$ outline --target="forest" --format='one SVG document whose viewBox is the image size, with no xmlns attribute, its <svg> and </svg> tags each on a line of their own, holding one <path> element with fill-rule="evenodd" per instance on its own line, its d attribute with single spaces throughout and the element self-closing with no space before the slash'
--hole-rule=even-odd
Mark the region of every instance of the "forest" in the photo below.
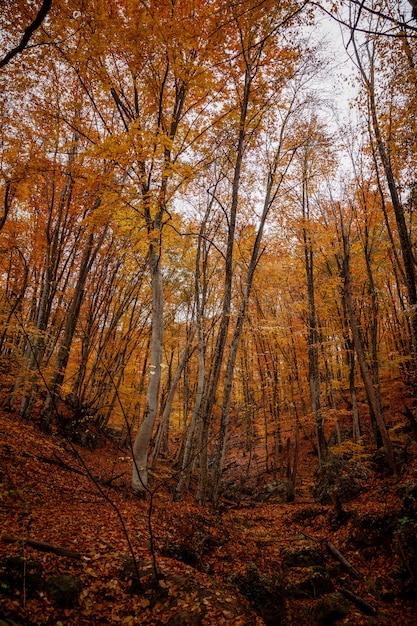
<svg viewBox="0 0 417 626">
<path fill-rule="evenodd" d="M 401 0 L 105 0 L 17 0 L 0 5 L 0 625 L 167 624 L 171 625 L 415 624 L 417 581 L 417 289 L 415 208 L 417 203 L 417 8 Z"/>
</svg>

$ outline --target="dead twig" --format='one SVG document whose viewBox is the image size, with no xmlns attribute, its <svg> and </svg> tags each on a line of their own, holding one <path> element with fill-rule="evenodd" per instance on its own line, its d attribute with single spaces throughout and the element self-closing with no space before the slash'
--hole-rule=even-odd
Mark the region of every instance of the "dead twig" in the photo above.
<svg viewBox="0 0 417 626">
<path fill-rule="evenodd" d="M 81 559 L 81 554 L 70 549 L 63 547 L 27 538 L 25 540 L 24 538 L 6 535 L 3 535 L 1 539 L 6 543 L 20 543 L 25 546 L 26 545 L 31 547 L 39 551 L 50 552 L 60 556 L 64 556 L 68 558 Z"/>
<path fill-rule="evenodd" d="M 351 601 L 366 615 L 373 616 L 377 614 L 377 609 L 365 600 L 356 594 L 347 589 L 343 587 L 339 590 L 345 597 Z"/>
<path fill-rule="evenodd" d="M 349 562 L 335 546 L 331 542 L 327 542 L 327 546 L 332 553 L 339 561 L 351 575 L 353 577 L 357 579 L 362 579 L 362 574 L 352 565 Z"/>
</svg>

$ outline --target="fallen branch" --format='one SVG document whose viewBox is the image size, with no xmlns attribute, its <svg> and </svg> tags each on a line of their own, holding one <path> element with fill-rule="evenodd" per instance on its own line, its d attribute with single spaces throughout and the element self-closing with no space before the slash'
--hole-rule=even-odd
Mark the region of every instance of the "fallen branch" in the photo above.
<svg viewBox="0 0 417 626">
<path fill-rule="evenodd" d="M 340 590 L 343 595 L 348 599 L 352 601 L 365 615 L 373 616 L 377 614 L 377 609 L 365 600 L 359 596 L 347 589 L 343 587 Z"/>
<path fill-rule="evenodd" d="M 117 488 L 121 485 L 113 485 L 112 483 L 118 479 L 121 478 L 126 475 L 126 472 L 123 472 L 119 474 L 109 478 L 110 479 L 103 479 L 99 482 L 104 486 L 109 486 Z M 122 487 L 126 487 L 125 483 L 123 483 Z"/>
<path fill-rule="evenodd" d="M 327 546 L 332 553 L 339 561 L 351 575 L 353 577 L 357 579 L 362 579 L 362 574 L 352 565 L 347 560 L 342 554 L 331 542 L 327 542 Z"/>
<path fill-rule="evenodd" d="M 41 462 L 55 465 L 56 466 L 63 470 L 75 473 L 86 478 L 89 478 L 88 474 L 78 469 L 73 467 L 62 460 L 59 456 L 55 454 L 55 458 L 48 457 L 37 455 L 30 455 L 26 453 L 21 454 L 26 458 L 35 459 Z M 126 486 L 125 484 L 121 485 L 116 485 L 112 484 L 116 479 L 120 478 L 126 474 L 126 472 L 123 472 L 107 479 L 102 479 L 97 477 L 93 477 L 95 481 L 105 486 L 111 487 L 117 489 L 122 488 Z"/>
<path fill-rule="evenodd" d="M 64 556 L 70 558 L 79 559 L 81 558 L 81 554 L 70 549 L 63 547 L 27 538 L 27 539 L 7 535 L 3 535 L 1 539 L 6 543 L 21 543 L 29 546 L 39 551 L 50 552 L 60 556 Z"/>
<path fill-rule="evenodd" d="M 59 467 L 64 470 L 72 472 L 82 476 L 86 476 L 86 474 L 78 469 L 71 466 L 64 462 L 60 457 L 55 454 L 55 458 L 46 457 L 41 455 L 31 455 L 24 452 L 22 454 L 23 457 L 31 459 L 35 459 L 41 462 L 55 465 Z"/>
</svg>

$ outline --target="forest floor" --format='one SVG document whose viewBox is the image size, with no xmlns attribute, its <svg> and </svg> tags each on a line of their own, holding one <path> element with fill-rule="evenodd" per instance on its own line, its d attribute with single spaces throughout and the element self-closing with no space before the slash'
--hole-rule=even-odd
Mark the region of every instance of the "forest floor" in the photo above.
<svg viewBox="0 0 417 626">
<path fill-rule="evenodd" d="M 376 624 L 417 626 L 416 543 L 417 450 L 414 442 L 409 447 L 409 462 L 399 478 L 368 472 L 362 493 L 349 503 L 319 504 L 311 497 L 315 458 L 304 454 L 293 503 L 259 502 L 247 493 L 222 502 L 219 507 L 200 506 L 190 499 L 173 503 L 169 481 L 163 482 L 146 501 L 135 497 L 129 487 L 131 464 L 129 452 L 106 440 L 94 451 L 74 445 L 58 435 L 44 436 L 33 422 L 24 422 L 13 414 L 0 414 L 0 624 L 73 626 L 110 624 L 183 625 L 243 625 Z M 45 551 L 36 550 L 30 541 L 46 542 Z M 55 554 L 52 546 L 59 546 L 75 553 Z M 330 551 L 336 547 L 348 563 Z"/>
</svg>

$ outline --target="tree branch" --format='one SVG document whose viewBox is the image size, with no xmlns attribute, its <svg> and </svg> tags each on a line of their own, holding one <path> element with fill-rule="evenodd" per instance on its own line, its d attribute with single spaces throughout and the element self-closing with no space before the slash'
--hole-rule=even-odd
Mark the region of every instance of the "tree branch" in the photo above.
<svg viewBox="0 0 417 626">
<path fill-rule="evenodd" d="M 24 50 L 33 34 L 41 25 L 47 14 L 51 8 L 52 4 L 52 0 L 43 0 L 42 5 L 38 13 L 35 18 L 25 30 L 22 38 L 19 44 L 14 48 L 7 53 L 0 62 L 0 69 L 9 63 L 16 55 L 20 53 Z"/>
<path fill-rule="evenodd" d="M 6 543 L 21 543 L 29 546 L 39 551 L 50 552 L 60 556 L 63 556 L 69 558 L 80 559 L 81 557 L 80 553 L 67 548 L 50 544 L 45 542 L 41 542 L 33 539 L 16 537 L 7 535 L 3 535 L 1 539 Z"/>
</svg>

